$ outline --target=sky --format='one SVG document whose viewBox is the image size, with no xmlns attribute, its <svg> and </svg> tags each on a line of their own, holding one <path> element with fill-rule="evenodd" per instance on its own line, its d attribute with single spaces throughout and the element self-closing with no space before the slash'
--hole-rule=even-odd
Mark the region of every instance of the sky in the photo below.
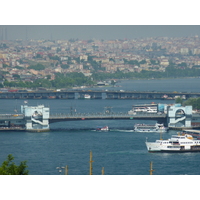
<svg viewBox="0 0 200 200">
<path fill-rule="evenodd" d="M 199 35 L 200 37 L 200 25 L 139 25 L 0 25 L 0 37 L 8 40 L 19 39 L 56 39 L 54 40 L 61 39 L 78 39 L 82 40 L 93 39 L 101 39 L 105 40 L 120 39 L 131 39 L 151 37 L 185 37 Z"/>
<path fill-rule="evenodd" d="M 96 1 L 90 0 L 78 0 L 68 1 L 58 0 L 54 1 L 40 0 L 29 1 L 21 0 L 9 0 L 1 2 L 0 23 L 0 40 L 2 37 L 2 31 L 8 40 L 17 39 L 78 39 L 102 39 L 106 40 L 113 39 L 131 39 L 149 37 L 185 37 L 189 36 L 200 35 L 199 14 L 199 7 L 196 0 L 185 1 L 175 0 L 162 0 L 125 0 L 121 1 L 107 0 Z M 7 27 L 7 33 L 5 34 L 5 27 Z"/>
</svg>

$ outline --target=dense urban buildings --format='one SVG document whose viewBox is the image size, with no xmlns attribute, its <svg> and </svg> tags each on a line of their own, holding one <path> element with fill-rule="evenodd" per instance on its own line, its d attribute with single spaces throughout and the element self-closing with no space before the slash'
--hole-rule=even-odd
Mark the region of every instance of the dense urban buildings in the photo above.
<svg viewBox="0 0 200 200">
<path fill-rule="evenodd" d="M 200 69 L 200 40 L 198 35 L 192 37 L 172 38 L 167 37 L 147 38 L 143 38 L 130 40 L 126 39 L 110 40 L 81 40 L 77 39 L 63 40 L 17 40 L 9 41 L 4 38 L 0 41 L 0 78 L 2 86 L 10 86 L 8 83 L 15 82 L 11 86 L 20 86 L 16 83 L 23 82 L 28 82 L 32 83 L 36 80 L 41 79 L 50 81 L 55 79 L 57 74 L 81 73 L 93 82 L 95 78 L 94 74 L 114 74 L 120 72 L 127 75 L 129 73 L 137 75 L 143 72 L 155 72 L 165 73 L 170 66 L 173 70 Z"/>
</svg>

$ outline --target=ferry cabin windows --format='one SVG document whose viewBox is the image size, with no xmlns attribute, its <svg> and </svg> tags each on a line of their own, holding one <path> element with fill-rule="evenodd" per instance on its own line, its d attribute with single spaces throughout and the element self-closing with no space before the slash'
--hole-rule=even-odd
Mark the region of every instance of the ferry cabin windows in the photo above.
<svg viewBox="0 0 200 200">
<path fill-rule="evenodd" d="M 173 144 L 171 145 L 175 144 L 179 144 L 177 143 L 182 144 L 200 144 L 200 141 L 188 142 L 170 142 L 172 141 L 168 142 L 170 141 L 164 142 L 166 141 L 162 142 L 164 141 L 157 141 L 157 143 L 164 144 Z"/>
<path fill-rule="evenodd" d="M 178 139 L 185 139 L 185 137 L 178 136 L 174 136 L 171 138 L 175 139 L 173 138 Z"/>
<path fill-rule="evenodd" d="M 180 148 L 180 146 L 167 146 L 167 148 Z"/>
<path fill-rule="evenodd" d="M 169 144 L 169 142 L 160 142 L 163 144 Z"/>
<path fill-rule="evenodd" d="M 193 142 L 179 142 L 182 144 L 193 144 Z M 200 142 L 196 142 L 194 143 L 198 143 Z"/>
<path fill-rule="evenodd" d="M 156 143 L 165 144 L 169 144 L 169 142 L 167 141 L 162 141 L 158 140 L 160 141 L 156 141 Z"/>
</svg>

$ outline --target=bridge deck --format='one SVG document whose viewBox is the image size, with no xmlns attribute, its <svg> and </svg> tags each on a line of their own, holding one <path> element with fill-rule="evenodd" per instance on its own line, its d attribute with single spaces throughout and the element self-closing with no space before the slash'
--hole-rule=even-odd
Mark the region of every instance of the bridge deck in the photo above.
<svg viewBox="0 0 200 200">
<path fill-rule="evenodd" d="M 24 114 L 0 114 L 0 120 L 20 120 L 24 119 Z"/>
<path fill-rule="evenodd" d="M 164 119 L 168 116 L 165 114 L 154 114 L 150 113 L 138 114 L 133 115 L 126 113 L 114 113 L 110 114 L 98 113 L 80 113 L 72 114 L 69 113 L 65 114 L 51 114 L 49 118 L 50 123 L 61 121 L 67 121 L 86 120 L 102 120 L 123 119 L 140 119 L 151 120 Z M 23 114 L 0 114 L 0 120 L 22 120 L 25 118 Z"/>
<path fill-rule="evenodd" d="M 163 95 L 167 95 L 169 99 L 173 99 L 177 96 L 185 96 L 183 97 L 187 99 L 190 98 L 200 97 L 200 93 L 198 92 L 169 92 L 165 91 L 161 92 L 157 91 L 152 92 L 148 91 L 108 91 L 104 90 L 100 91 L 90 90 L 86 90 L 66 91 L 52 91 L 48 90 L 50 91 L 35 91 L 27 92 L 0 92 L 0 99 L 80 99 L 78 98 L 83 99 L 85 94 L 89 94 L 91 97 L 91 99 L 163 99 Z"/>
<path fill-rule="evenodd" d="M 50 115 L 49 122 L 50 123 L 52 123 L 60 121 L 67 121 L 86 120 L 121 120 L 134 119 L 155 120 L 165 120 L 167 116 L 165 115 L 167 114 L 149 114 L 151 113 L 141 114 L 131 115 L 127 113 L 116 113 L 108 114 L 98 113 L 94 114 L 90 113 L 90 114 L 85 113 L 86 114 L 82 113 L 78 114 L 58 114 Z"/>
</svg>

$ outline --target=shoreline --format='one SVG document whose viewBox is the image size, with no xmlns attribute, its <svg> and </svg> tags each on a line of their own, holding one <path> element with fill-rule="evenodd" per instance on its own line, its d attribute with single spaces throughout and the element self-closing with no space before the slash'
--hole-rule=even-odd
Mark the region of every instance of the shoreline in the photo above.
<svg viewBox="0 0 200 200">
<path fill-rule="evenodd" d="M 174 77 L 158 78 L 138 78 L 122 79 L 115 79 L 116 81 L 116 83 L 114 86 L 110 85 L 103 85 L 99 86 L 95 85 L 87 86 L 80 86 L 65 88 L 59 88 L 60 91 L 61 90 L 73 90 L 82 89 L 82 90 L 94 88 L 105 88 L 114 87 L 112 88 L 120 87 L 119 85 L 117 86 L 115 85 L 117 84 L 124 81 L 140 81 L 144 80 L 145 81 L 162 80 L 168 80 L 172 79 L 170 80 L 187 79 L 200 79 L 200 77 L 198 76 L 194 77 L 180 77 L 172 78 Z M 22 89 L 29 90 L 30 88 L 13 87 L 7 87 L 5 88 L 12 89 L 18 89 L 18 90 Z M 48 91 L 59 89 L 57 88 L 43 88 L 46 89 Z M 113 79 L 108 79 L 111 80 Z M 36 91 L 38 91 L 37 89 Z"/>
</svg>

